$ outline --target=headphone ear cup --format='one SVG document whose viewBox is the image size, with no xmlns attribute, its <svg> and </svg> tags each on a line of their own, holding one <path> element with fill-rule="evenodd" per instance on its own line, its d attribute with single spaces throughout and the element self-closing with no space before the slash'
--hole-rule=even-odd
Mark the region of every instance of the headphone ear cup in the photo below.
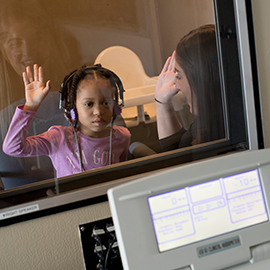
<svg viewBox="0 0 270 270">
<path fill-rule="evenodd" d="M 75 121 L 76 118 L 74 109 L 71 109 L 70 112 L 70 114 L 72 121 Z"/>
<path fill-rule="evenodd" d="M 75 121 L 76 118 L 74 109 L 71 109 L 67 108 L 69 109 L 64 109 L 64 114 L 67 119 L 71 121 Z"/>
<path fill-rule="evenodd" d="M 113 107 L 115 117 L 119 115 L 121 115 L 122 111 L 122 107 L 118 105 L 116 105 L 115 107 L 114 105 L 114 109 Z"/>
</svg>

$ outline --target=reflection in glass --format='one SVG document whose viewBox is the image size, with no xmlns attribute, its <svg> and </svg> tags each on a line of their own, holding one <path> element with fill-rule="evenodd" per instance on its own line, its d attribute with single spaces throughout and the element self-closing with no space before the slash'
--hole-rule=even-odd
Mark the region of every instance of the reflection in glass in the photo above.
<svg viewBox="0 0 270 270">
<path fill-rule="evenodd" d="M 1 1 L 0 27 L 0 46 L 1 50 L 0 61 L 0 91 L 1 97 L 0 106 L 0 123 L 1 127 L 0 140 L 2 142 L 17 105 L 24 104 L 24 88 L 21 75 L 27 65 L 31 66 L 35 63 L 42 66 L 45 74 L 45 81 L 50 79 L 52 87 L 50 93 L 39 109 L 30 128 L 29 135 L 35 135 L 44 132 L 53 125 L 69 125 L 59 107 L 59 92 L 64 76 L 82 65 L 92 65 L 100 52 L 109 47 L 118 46 L 123 46 L 130 49 L 137 54 L 142 63 L 146 73 L 151 78 L 156 77 L 162 68 L 162 63 L 173 51 L 180 37 L 200 25 L 214 22 L 213 9 L 213 0 L 198 1 L 180 0 L 164 8 L 164 1 L 154 1 L 134 0 L 127 3 L 120 0 L 113 3 L 108 0 L 95 4 L 82 0 L 75 3 L 67 3 L 63 0 L 51 1 L 32 0 L 18 1 Z M 7 189 L 55 177 L 55 172 L 50 160 L 42 155 L 36 158 L 16 158 L 5 155 L 1 147 L 0 154 L 1 163 L 0 173 Z M 138 123 L 138 115 L 137 106 L 124 108 L 122 115 L 132 135 L 131 142 L 141 142 L 151 149 L 151 154 L 162 152 L 158 138 L 156 118 L 156 104 L 153 99 L 148 102 L 142 95 L 140 107 L 144 121 Z M 187 97 L 181 91 L 173 98 L 173 109 L 184 128 L 188 129 L 193 119 Z M 183 19 L 186 12 L 190 14 L 190 21 L 181 22 L 176 25 L 173 17 L 169 18 L 168 14 L 174 14 L 177 9 L 177 14 L 181 13 Z M 216 106 L 222 109 L 221 101 L 217 101 Z M 93 11 L 93 16 L 89 16 L 89 10 Z M 224 129 L 219 129 L 224 137 Z M 153 13 L 156 6 L 158 14 Z M 194 4 L 198 10 L 194 13 L 194 6 Z M 197 143 L 206 141 L 197 139 Z M 217 136 L 209 139 L 216 140 Z M 222 115 L 216 118 L 222 119 Z M 223 120 L 219 121 L 223 126 Z M 202 14 L 198 11 L 203 9 Z M 201 104 L 205 104 L 202 99 Z"/>
<path fill-rule="evenodd" d="M 28 0 L 26 1 L 1 1 L 0 28 L 0 46 L 1 50 L 0 61 L 0 89 L 1 97 L 0 101 L 1 117 L 0 123 L 1 127 L 0 138 L 2 142 L 14 112 L 17 105 L 24 104 L 24 87 L 22 79 L 22 73 L 28 65 L 32 66 L 35 63 L 43 66 L 45 70 L 45 80 L 50 79 L 52 87 L 51 91 L 39 109 L 32 123 L 29 131 L 29 135 L 33 135 L 41 133 L 47 130 L 52 124 L 57 125 L 67 125 L 67 123 L 58 107 L 59 99 L 59 88 L 61 81 L 74 64 L 72 58 L 76 53 L 75 49 L 70 54 L 63 38 L 64 32 L 57 27 L 49 14 L 40 2 Z M 6 188 L 13 187 L 18 185 L 37 181 L 54 177 L 54 169 L 50 160 L 46 157 L 31 158 L 27 159 L 10 157 L 4 154 L 1 147 L 0 155 L 1 161 L 0 169 L 2 180 L 4 180 Z"/>
</svg>

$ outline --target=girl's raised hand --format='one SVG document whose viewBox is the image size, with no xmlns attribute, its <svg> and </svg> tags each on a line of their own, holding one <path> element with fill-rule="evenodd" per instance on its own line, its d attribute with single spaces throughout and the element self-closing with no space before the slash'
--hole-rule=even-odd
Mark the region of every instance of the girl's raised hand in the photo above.
<svg viewBox="0 0 270 270">
<path fill-rule="evenodd" d="M 155 91 L 155 98 L 159 101 L 163 103 L 167 103 L 171 101 L 174 95 L 176 95 L 180 90 L 181 89 L 177 89 L 176 84 L 175 61 L 175 52 L 173 52 L 172 56 L 168 58 L 164 65 L 164 66 L 158 78 Z"/>
<path fill-rule="evenodd" d="M 37 67 L 39 66 L 35 64 L 33 67 L 34 74 L 34 78 L 33 79 L 32 73 L 30 67 L 26 67 L 26 72 L 23 72 L 23 79 L 25 87 L 25 95 L 26 101 L 23 109 L 25 110 L 32 111 L 37 111 L 37 110 L 44 99 L 47 95 L 50 89 L 50 81 L 47 81 L 45 88 L 44 85 L 44 80 L 42 67 Z"/>
</svg>

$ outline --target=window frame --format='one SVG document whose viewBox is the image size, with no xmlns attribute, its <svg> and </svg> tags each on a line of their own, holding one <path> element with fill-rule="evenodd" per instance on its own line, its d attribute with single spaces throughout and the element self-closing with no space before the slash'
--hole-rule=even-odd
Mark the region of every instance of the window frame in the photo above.
<svg viewBox="0 0 270 270">
<path fill-rule="evenodd" d="M 172 151 L 121 163 L 86 172 L 57 179 L 51 179 L 5 191 L 0 194 L 0 201 L 3 206 L 0 210 L 0 227 L 34 218 L 77 208 L 88 205 L 107 201 L 106 193 L 109 188 L 119 184 L 134 180 L 151 173 L 156 173 L 167 168 L 175 166 L 181 166 L 198 160 L 241 151 L 259 149 L 264 148 L 258 79 L 256 61 L 256 51 L 254 37 L 251 0 L 213 0 L 218 37 L 218 43 L 222 50 L 222 58 L 223 82 L 225 86 L 225 93 L 224 100 L 226 105 L 228 138 Z M 20 215 L 16 215 L 1 219 L 1 215 L 20 209 L 38 204 L 38 210 Z M 48 197 L 45 192 L 50 188 L 55 188 L 61 192 L 58 196 Z"/>
</svg>

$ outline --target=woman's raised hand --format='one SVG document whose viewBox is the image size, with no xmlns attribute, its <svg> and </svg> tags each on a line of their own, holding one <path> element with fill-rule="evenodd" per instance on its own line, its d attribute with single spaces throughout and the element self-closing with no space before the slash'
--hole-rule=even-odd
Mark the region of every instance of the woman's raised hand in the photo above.
<svg viewBox="0 0 270 270">
<path fill-rule="evenodd" d="M 171 101 L 174 95 L 175 95 L 181 90 L 176 88 L 176 79 L 177 81 L 175 70 L 175 52 L 173 52 L 172 56 L 168 58 L 164 65 L 164 66 L 158 78 L 155 91 L 155 99 L 160 102 L 163 103 L 167 103 Z"/>
<path fill-rule="evenodd" d="M 45 87 L 44 86 L 44 80 L 42 67 L 35 64 L 33 67 L 34 74 L 34 78 L 31 71 L 31 69 L 28 65 L 25 70 L 27 71 L 23 72 L 23 79 L 25 87 L 25 95 L 26 101 L 23 109 L 25 110 L 32 111 L 37 111 L 37 110 L 44 99 L 47 95 L 50 89 L 50 81 L 47 81 Z"/>
</svg>

